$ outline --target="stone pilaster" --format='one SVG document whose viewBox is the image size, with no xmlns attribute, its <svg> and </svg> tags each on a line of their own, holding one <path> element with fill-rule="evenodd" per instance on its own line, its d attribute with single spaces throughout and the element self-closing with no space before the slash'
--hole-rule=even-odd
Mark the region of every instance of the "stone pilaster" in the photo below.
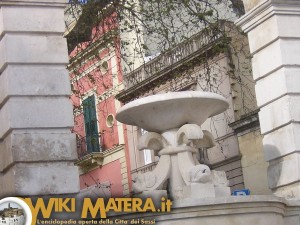
<svg viewBox="0 0 300 225">
<path fill-rule="evenodd" d="M 0 0 L 0 7 L 0 196 L 33 195 L 45 195 L 75 193 L 79 191 L 79 181 L 78 170 L 72 162 L 77 158 L 75 137 L 70 131 L 73 125 L 72 106 L 69 100 L 70 88 L 68 73 L 64 66 L 68 63 L 68 58 L 66 41 L 63 37 L 64 29 L 64 14 L 65 0 Z"/>
<path fill-rule="evenodd" d="M 250 5 L 254 2 L 257 5 L 249 11 L 241 18 L 237 22 L 248 35 L 249 40 L 250 50 L 253 56 L 252 62 L 253 70 L 253 75 L 256 82 L 256 92 L 257 102 L 260 109 L 259 117 L 260 119 L 261 131 L 264 136 L 263 141 L 265 160 L 269 162 L 268 175 L 269 186 L 276 195 L 287 197 L 300 197 L 300 84 L 300 1 L 280 0 L 254 1 L 249 1 L 245 0 L 244 3 Z"/>
</svg>

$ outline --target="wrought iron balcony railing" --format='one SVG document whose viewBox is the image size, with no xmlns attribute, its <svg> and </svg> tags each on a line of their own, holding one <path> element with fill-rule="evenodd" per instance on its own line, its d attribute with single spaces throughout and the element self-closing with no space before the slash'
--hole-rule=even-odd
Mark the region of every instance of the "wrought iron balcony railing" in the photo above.
<svg viewBox="0 0 300 225">
<path fill-rule="evenodd" d="M 101 143 L 99 143 L 99 140 L 100 136 L 96 136 L 95 138 L 99 139 L 94 141 L 98 141 L 98 143 L 97 145 L 93 145 L 93 139 L 91 140 L 89 146 L 87 143 L 87 137 L 78 137 L 77 135 L 76 139 L 77 145 L 77 152 L 79 160 L 81 158 L 82 158 L 87 155 L 94 152 L 102 152 Z"/>
</svg>

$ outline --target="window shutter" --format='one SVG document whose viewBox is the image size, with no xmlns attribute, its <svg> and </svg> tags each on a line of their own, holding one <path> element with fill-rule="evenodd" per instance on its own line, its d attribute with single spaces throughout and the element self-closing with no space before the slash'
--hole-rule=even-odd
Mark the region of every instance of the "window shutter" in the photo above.
<svg viewBox="0 0 300 225">
<path fill-rule="evenodd" d="M 84 100 L 83 103 L 84 118 L 86 137 L 87 151 L 90 152 L 100 152 L 99 136 L 97 124 L 97 119 L 96 110 L 95 99 L 94 95 L 93 95 Z"/>
</svg>

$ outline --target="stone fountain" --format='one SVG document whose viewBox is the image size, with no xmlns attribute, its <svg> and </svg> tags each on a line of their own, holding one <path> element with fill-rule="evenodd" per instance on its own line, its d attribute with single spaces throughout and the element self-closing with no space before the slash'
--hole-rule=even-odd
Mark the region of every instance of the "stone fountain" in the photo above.
<svg viewBox="0 0 300 225">
<path fill-rule="evenodd" d="M 117 114 L 117 119 L 121 122 L 139 127 L 149 131 L 140 138 L 138 146 L 139 150 L 148 149 L 153 150 L 159 157 L 159 161 L 154 171 L 138 175 L 134 180 L 133 191 L 146 196 L 157 195 L 165 195 L 167 187 L 172 199 L 176 200 L 194 197 L 209 197 L 230 196 L 230 190 L 225 172 L 219 171 L 211 171 L 207 165 L 200 164 L 197 159 L 198 148 L 209 148 L 214 146 L 215 142 L 212 135 L 209 131 L 201 129 L 201 125 L 209 117 L 220 113 L 226 110 L 229 105 L 224 97 L 213 93 L 188 91 L 186 92 L 170 93 L 155 95 L 136 100 L 124 106 Z"/>
<path fill-rule="evenodd" d="M 210 117 L 225 111 L 229 105 L 225 98 L 217 94 L 207 92 L 187 91 L 154 95 L 132 101 L 121 108 L 116 117 L 120 122 L 142 128 L 148 131 L 140 139 L 138 145 L 139 150 L 152 149 L 159 158 L 159 162 L 153 171 L 138 175 L 134 180 L 133 189 L 134 193 L 142 197 L 152 197 L 155 201 L 167 196 L 173 200 L 173 207 L 170 213 L 146 213 L 142 215 L 138 213 L 125 214 L 121 215 L 122 219 L 130 220 L 139 218 L 148 219 L 155 219 L 156 224 L 173 225 L 223 224 L 268 225 L 272 224 L 283 225 L 300 225 L 299 218 L 299 211 L 300 200 L 288 200 L 269 195 L 265 196 L 230 196 L 230 190 L 225 172 L 212 170 L 206 165 L 200 164 L 197 158 L 198 148 L 212 148 L 215 144 L 213 136 L 209 131 L 201 129 L 201 125 Z"/>
</svg>

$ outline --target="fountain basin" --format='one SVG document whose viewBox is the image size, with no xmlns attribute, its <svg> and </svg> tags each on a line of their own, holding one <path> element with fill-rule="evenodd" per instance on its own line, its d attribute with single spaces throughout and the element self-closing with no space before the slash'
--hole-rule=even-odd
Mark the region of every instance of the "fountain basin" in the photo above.
<svg viewBox="0 0 300 225">
<path fill-rule="evenodd" d="M 159 94 L 135 100 L 127 104 L 120 109 L 117 114 L 116 119 L 121 122 L 127 124 L 137 126 L 151 132 L 158 132 L 160 133 L 171 129 L 180 127 L 185 124 L 196 124 L 200 126 L 207 118 L 218 114 L 226 110 L 229 105 L 225 98 L 215 93 L 198 91 L 186 91 L 184 92 L 171 92 L 163 94 Z"/>
</svg>

